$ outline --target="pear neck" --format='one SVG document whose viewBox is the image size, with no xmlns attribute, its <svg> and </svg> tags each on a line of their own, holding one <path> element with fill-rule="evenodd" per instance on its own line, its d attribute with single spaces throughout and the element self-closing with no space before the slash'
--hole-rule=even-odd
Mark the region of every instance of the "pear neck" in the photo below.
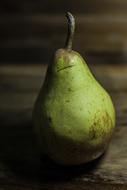
<svg viewBox="0 0 127 190">
<path fill-rule="evenodd" d="M 73 16 L 70 12 L 67 12 L 66 17 L 67 17 L 68 27 L 67 38 L 66 39 L 65 48 L 67 51 L 71 51 L 72 49 L 72 45 L 73 39 L 75 28 L 75 20 Z"/>
</svg>

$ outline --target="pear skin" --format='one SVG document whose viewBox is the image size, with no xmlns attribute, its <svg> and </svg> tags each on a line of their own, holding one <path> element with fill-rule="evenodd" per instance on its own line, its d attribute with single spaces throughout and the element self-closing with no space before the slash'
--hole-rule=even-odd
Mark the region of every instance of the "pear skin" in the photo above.
<svg viewBox="0 0 127 190">
<path fill-rule="evenodd" d="M 72 50 L 70 44 L 67 43 L 67 48 L 60 49 L 56 51 L 53 61 L 49 64 L 44 83 L 35 104 L 33 112 L 34 129 L 36 133 L 37 138 L 39 142 L 41 152 L 48 155 L 54 162 L 64 165 L 77 165 L 85 163 L 95 159 L 101 155 L 106 149 L 111 139 L 114 130 L 115 124 L 115 110 L 111 98 L 101 85 L 97 81 L 92 74 L 83 58 L 82 58 L 80 54 Z M 70 13 L 67 13 L 71 23 L 73 17 Z"/>
</svg>

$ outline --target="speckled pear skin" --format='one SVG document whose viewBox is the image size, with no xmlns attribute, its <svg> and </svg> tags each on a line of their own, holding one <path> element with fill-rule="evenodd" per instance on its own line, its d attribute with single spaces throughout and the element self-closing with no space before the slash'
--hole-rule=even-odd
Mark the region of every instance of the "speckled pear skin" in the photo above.
<svg viewBox="0 0 127 190">
<path fill-rule="evenodd" d="M 35 104 L 33 115 L 34 123 L 34 127 L 40 146 L 41 151 L 49 156 L 54 162 L 65 165 L 76 165 L 85 163 L 90 161 L 100 156 L 105 150 L 108 145 L 110 140 L 112 136 L 115 125 L 115 111 L 110 97 L 108 94 L 95 79 L 84 60 L 77 52 L 73 51 L 68 51 L 64 49 L 58 49 L 55 55 L 54 61 L 49 65 L 44 83 L 39 95 Z"/>
</svg>

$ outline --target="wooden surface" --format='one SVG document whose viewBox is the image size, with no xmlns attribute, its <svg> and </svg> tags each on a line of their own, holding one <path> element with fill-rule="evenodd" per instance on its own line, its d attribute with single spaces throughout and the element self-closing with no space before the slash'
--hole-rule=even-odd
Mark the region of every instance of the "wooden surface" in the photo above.
<svg viewBox="0 0 127 190">
<path fill-rule="evenodd" d="M 76 167 L 63 167 L 56 165 L 46 158 L 40 156 L 37 148 L 32 130 L 31 114 L 34 102 L 41 86 L 45 75 L 46 67 L 45 65 L 39 65 L 34 64 L 30 65 L 22 65 L 18 66 L 14 65 L 1 65 L 0 68 L 0 189 L 11 190 L 9 189 L 18 190 L 32 190 L 39 189 L 50 190 L 48 189 L 60 190 L 68 189 L 75 190 L 79 189 L 86 190 L 110 190 L 127 189 L 127 115 L 127 64 L 111 65 L 106 64 L 102 65 L 93 64 L 89 65 L 96 77 L 100 82 L 108 91 L 111 95 L 116 108 L 117 118 L 116 130 L 114 136 L 107 152 L 99 159 L 89 164 Z"/>
<path fill-rule="evenodd" d="M 0 13 L 0 63 L 7 62 L 13 62 L 17 63 L 26 62 L 28 63 L 45 61 L 47 62 L 53 50 L 64 46 L 64 44 L 66 33 L 66 24 L 65 13 L 68 11 L 72 12 L 76 18 L 76 30 L 74 44 L 74 48 L 80 52 L 87 57 L 90 61 L 95 62 L 110 62 L 114 63 L 119 62 L 127 62 L 127 0 L 84 0 L 86 1 L 79 0 L 78 3 L 76 1 L 70 0 L 67 2 L 63 0 L 46 1 L 34 0 L 1 0 Z"/>
</svg>

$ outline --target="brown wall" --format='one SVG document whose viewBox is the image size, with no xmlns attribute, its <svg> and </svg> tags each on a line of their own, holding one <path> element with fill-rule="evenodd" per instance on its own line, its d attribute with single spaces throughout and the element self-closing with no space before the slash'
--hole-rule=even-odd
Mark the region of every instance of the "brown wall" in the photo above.
<svg viewBox="0 0 127 190">
<path fill-rule="evenodd" d="M 56 49 L 63 46 L 65 40 L 66 34 L 66 24 L 65 13 L 68 11 L 72 12 L 76 18 L 76 30 L 74 43 L 73 48 L 81 53 L 90 62 L 97 62 L 101 63 L 106 62 L 110 63 L 113 62 L 127 62 L 127 0 L 80 0 L 76 1 L 72 0 L 64 1 L 66 0 L 54 0 L 50 1 L 36 0 L 1 0 L 0 11 L 0 62 L 13 62 L 17 63 L 26 62 L 41 62 L 45 63 L 49 61 L 51 56 Z"/>
</svg>

